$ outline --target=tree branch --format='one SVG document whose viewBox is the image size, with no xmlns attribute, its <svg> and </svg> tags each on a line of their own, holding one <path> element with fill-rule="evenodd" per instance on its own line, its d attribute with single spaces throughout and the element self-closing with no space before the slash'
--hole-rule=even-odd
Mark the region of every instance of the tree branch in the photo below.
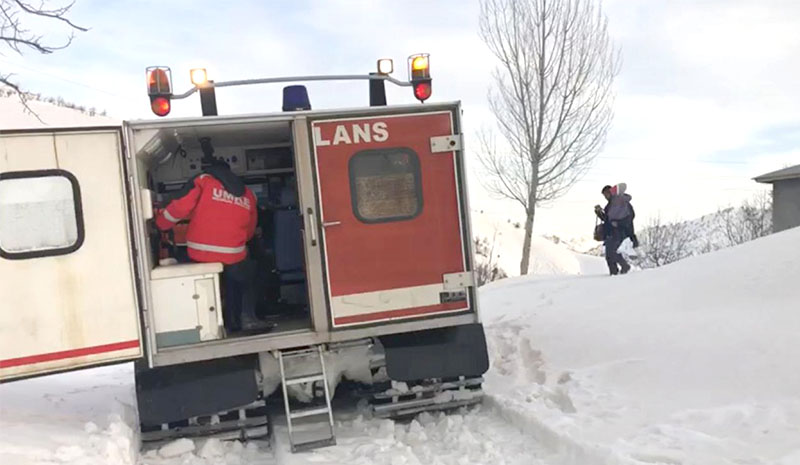
<svg viewBox="0 0 800 465">
<path fill-rule="evenodd" d="M 89 30 L 77 25 L 65 16 L 74 7 L 74 2 L 62 7 L 47 9 L 43 0 L 37 7 L 20 0 L 0 0 L 0 42 L 21 55 L 22 49 L 27 47 L 41 54 L 50 54 L 55 51 L 64 49 L 71 46 L 75 34 L 71 32 L 65 44 L 56 46 L 43 43 L 43 36 L 34 34 L 24 28 L 20 18 L 29 15 L 41 17 L 62 22 L 66 24 L 73 30 L 84 32 Z M 33 115 L 42 122 L 38 115 L 30 108 L 25 94 L 16 83 L 10 81 L 11 74 L 6 75 L 0 75 L 0 83 L 4 84 L 12 89 L 17 93 L 25 111 Z"/>
<path fill-rule="evenodd" d="M 64 16 L 68 13 L 75 3 L 74 1 L 64 7 L 51 10 L 45 10 L 43 1 L 39 8 L 33 8 L 28 4 L 18 0 L 15 1 L 19 8 L 27 13 L 58 20 L 64 22 L 75 29 L 86 33 L 89 29 L 77 25 Z"/>
<path fill-rule="evenodd" d="M 490 108 L 495 117 L 498 129 L 508 148 L 501 151 L 484 145 L 481 160 L 487 175 L 484 183 L 491 192 L 518 202 L 526 211 L 526 244 L 523 251 L 523 269 L 529 253 L 529 238 L 536 206 L 560 197 L 585 174 L 604 143 L 613 115 L 612 83 L 619 70 L 619 53 L 611 42 L 605 16 L 595 0 L 481 0 L 480 35 L 500 64 L 494 73 L 494 89 L 489 94 Z"/>
<path fill-rule="evenodd" d="M 0 83 L 9 87 L 15 91 L 17 95 L 19 100 L 23 107 L 25 111 L 37 118 L 38 121 L 43 124 L 47 124 L 39 117 L 39 115 L 30 108 L 29 104 L 24 92 L 20 89 L 18 85 L 9 80 L 13 74 L 9 74 L 5 75 L 0 75 Z"/>
</svg>

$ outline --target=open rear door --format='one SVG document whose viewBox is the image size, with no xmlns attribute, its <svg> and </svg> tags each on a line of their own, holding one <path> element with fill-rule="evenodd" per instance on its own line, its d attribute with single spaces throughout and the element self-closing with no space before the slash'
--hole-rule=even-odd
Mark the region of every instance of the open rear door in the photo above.
<svg viewBox="0 0 800 465">
<path fill-rule="evenodd" d="M 4 380 L 133 359 L 141 356 L 140 327 L 133 267 L 120 127 L 44 132 L 0 132 L 0 380 Z"/>
<path fill-rule="evenodd" d="M 439 142 L 454 140 L 453 110 L 357 118 L 322 120 L 311 122 L 321 208 L 322 232 L 332 324 L 339 327 L 448 315 L 472 310 L 470 299 L 471 274 L 468 268 L 469 245 L 465 239 L 464 215 L 460 195 L 460 173 L 457 147 L 441 150 L 431 147 Z"/>
</svg>

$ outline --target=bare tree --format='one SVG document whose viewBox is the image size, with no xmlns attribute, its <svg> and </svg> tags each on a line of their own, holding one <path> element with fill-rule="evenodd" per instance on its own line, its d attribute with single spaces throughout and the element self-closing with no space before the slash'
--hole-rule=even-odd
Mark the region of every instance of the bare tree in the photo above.
<svg viewBox="0 0 800 465">
<path fill-rule="evenodd" d="M 692 245 L 697 239 L 697 233 L 688 222 L 679 222 L 667 223 L 663 222 L 659 214 L 648 222 L 645 228 L 639 232 L 640 244 L 638 256 L 635 260 L 638 265 L 643 268 L 652 268 L 665 265 L 693 255 Z"/>
<path fill-rule="evenodd" d="M 739 208 L 730 208 L 720 211 L 722 218 L 724 232 L 730 246 L 741 244 L 767 235 L 772 232 L 772 197 L 769 192 L 759 192 L 750 199 L 745 201 Z"/>
<path fill-rule="evenodd" d="M 533 223 L 537 206 L 562 196 L 585 172 L 602 146 L 613 115 L 612 82 L 619 70 L 619 53 L 610 40 L 606 18 L 594 0 L 481 0 L 480 34 L 501 64 L 494 74 L 494 87 L 489 94 L 489 102 L 508 150 L 498 150 L 491 135 L 483 134 L 481 161 L 488 175 L 487 189 L 498 196 L 517 201 L 526 212 L 525 233 L 520 270 L 523 275 L 528 271 Z"/>
<path fill-rule="evenodd" d="M 86 32 L 88 29 L 77 25 L 66 17 L 75 2 L 70 3 L 65 6 L 53 7 L 47 7 L 44 1 L 40 1 L 37 6 L 20 0 L 0 0 L 0 42 L 19 54 L 27 49 L 43 54 L 49 54 L 68 47 L 74 38 L 74 31 Z M 53 44 L 45 42 L 43 36 L 33 32 L 26 28 L 23 21 L 33 17 L 45 18 L 64 23 L 70 31 L 68 38 L 61 44 Z M 9 73 L 4 73 L 0 69 L 0 83 L 9 87 L 15 91 L 26 110 L 35 115 L 28 105 L 26 95 L 17 84 L 11 81 L 13 74 Z"/>
<path fill-rule="evenodd" d="M 501 256 L 495 251 L 498 232 L 495 227 L 491 241 L 486 237 L 478 237 L 474 240 L 476 259 L 476 274 L 477 284 L 479 287 L 496 280 L 502 279 L 507 277 L 507 273 L 499 267 L 497 260 Z"/>
</svg>

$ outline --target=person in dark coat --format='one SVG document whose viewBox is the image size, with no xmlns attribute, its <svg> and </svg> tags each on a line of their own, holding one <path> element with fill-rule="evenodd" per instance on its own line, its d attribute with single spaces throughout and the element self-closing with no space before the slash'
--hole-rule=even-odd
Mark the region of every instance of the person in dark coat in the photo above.
<svg viewBox="0 0 800 465">
<path fill-rule="evenodd" d="M 595 207 L 595 213 L 604 224 L 604 235 L 605 257 L 611 275 L 624 274 L 628 272 L 631 267 L 620 253 L 618 249 L 626 237 L 631 237 L 635 244 L 638 245 L 633 232 L 633 209 L 630 203 L 632 197 L 624 192 L 624 185 L 613 187 L 606 185 L 601 192 L 608 202 L 604 209 L 597 205 Z"/>
</svg>

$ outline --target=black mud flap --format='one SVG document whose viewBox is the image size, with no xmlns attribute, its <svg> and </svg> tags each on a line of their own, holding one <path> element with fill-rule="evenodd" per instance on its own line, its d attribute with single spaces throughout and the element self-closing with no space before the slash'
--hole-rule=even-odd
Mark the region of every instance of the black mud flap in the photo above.
<svg viewBox="0 0 800 465">
<path fill-rule="evenodd" d="M 398 381 L 413 381 L 434 378 L 455 378 L 460 376 L 471 377 L 481 376 L 489 369 L 489 362 L 485 336 L 482 323 L 383 336 L 379 338 L 385 350 L 387 374 L 390 379 Z"/>
<path fill-rule="evenodd" d="M 185 420 L 197 416 L 213 414 L 249 404 L 256 400 L 259 394 L 256 378 L 257 357 L 246 356 L 211 361 L 161 367 L 136 372 L 136 386 L 139 416 L 141 425 L 157 425 Z"/>
</svg>

